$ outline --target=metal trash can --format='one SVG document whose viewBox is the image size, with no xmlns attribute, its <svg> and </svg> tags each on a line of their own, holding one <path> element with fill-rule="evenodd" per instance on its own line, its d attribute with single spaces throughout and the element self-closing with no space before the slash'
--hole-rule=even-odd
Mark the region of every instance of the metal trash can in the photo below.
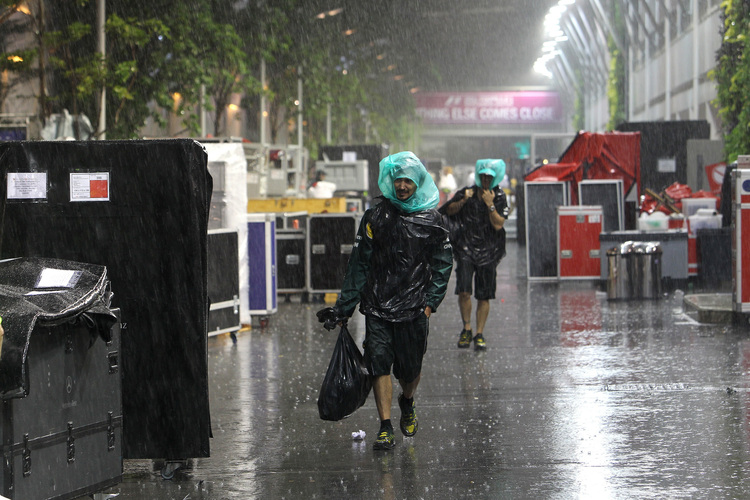
<svg viewBox="0 0 750 500">
<path fill-rule="evenodd" d="M 633 296 L 638 298 L 649 299 L 658 299 L 661 295 L 661 282 L 662 250 L 659 242 L 644 242 L 637 242 L 633 247 Z"/>
<path fill-rule="evenodd" d="M 632 241 L 626 241 L 618 246 L 610 248 L 607 252 L 608 265 L 607 296 L 609 300 L 626 300 L 632 298 L 633 294 L 632 277 L 632 249 L 635 243 Z"/>
</svg>

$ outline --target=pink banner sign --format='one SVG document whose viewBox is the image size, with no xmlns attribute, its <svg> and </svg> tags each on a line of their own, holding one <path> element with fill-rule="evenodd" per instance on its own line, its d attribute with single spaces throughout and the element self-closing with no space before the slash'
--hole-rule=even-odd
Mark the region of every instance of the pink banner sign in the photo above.
<svg viewBox="0 0 750 500">
<path fill-rule="evenodd" d="M 417 115 L 422 118 L 424 124 L 435 125 L 484 124 L 557 124 L 562 122 L 562 107 L 558 93 L 553 91 L 504 91 L 500 92 L 455 92 L 419 93 L 415 95 Z"/>
</svg>

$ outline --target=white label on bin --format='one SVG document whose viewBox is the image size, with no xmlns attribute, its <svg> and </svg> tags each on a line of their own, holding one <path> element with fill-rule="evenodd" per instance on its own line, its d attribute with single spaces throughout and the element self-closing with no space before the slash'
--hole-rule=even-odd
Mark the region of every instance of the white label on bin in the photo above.
<svg viewBox="0 0 750 500">
<path fill-rule="evenodd" d="M 599 214 L 591 214 L 593 215 L 589 215 L 588 222 L 591 223 L 600 223 L 601 221 L 601 215 Z"/>
<path fill-rule="evenodd" d="M 7 175 L 7 199 L 47 199 L 47 172 L 42 172 L 34 173 L 9 172 Z"/>
<path fill-rule="evenodd" d="M 74 287 L 81 275 L 81 271 L 73 270 L 63 270 L 48 268 L 44 268 L 41 272 L 34 288 L 70 288 Z"/>
<path fill-rule="evenodd" d="M 100 172 L 96 173 L 70 173 L 70 202 L 99 201 L 109 201 L 110 193 L 109 187 L 110 183 L 110 174 L 107 172 Z"/>
<path fill-rule="evenodd" d="M 301 261 L 300 256 L 298 255 L 290 254 L 285 256 L 285 263 L 288 265 L 299 265 Z"/>
</svg>

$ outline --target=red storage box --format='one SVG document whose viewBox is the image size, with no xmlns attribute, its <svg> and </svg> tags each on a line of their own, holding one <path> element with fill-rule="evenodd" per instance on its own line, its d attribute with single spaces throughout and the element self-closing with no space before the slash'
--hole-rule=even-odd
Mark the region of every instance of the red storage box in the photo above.
<svg viewBox="0 0 750 500">
<path fill-rule="evenodd" d="M 557 211 L 557 228 L 558 242 L 557 246 L 558 264 L 558 279 L 600 279 L 600 249 L 599 236 L 602 230 L 603 211 L 601 206 L 558 206 Z"/>
</svg>

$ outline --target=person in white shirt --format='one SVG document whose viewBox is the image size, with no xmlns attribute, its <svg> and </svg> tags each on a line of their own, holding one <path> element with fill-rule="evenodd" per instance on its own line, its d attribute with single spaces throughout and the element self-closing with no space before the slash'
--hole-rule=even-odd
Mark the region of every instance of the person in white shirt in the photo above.
<svg viewBox="0 0 750 500">
<path fill-rule="evenodd" d="M 308 189 L 308 193 L 310 197 L 319 199 L 332 198 L 337 188 L 336 184 L 331 182 L 325 181 L 326 172 L 320 169 L 316 174 L 316 180 Z"/>
</svg>

